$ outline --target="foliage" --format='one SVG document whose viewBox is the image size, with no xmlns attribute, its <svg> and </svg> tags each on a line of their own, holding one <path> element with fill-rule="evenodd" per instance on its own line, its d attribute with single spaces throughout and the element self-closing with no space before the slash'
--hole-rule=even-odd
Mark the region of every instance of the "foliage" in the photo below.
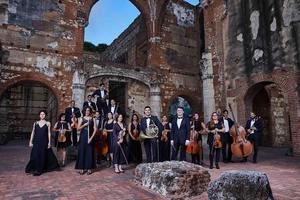
<svg viewBox="0 0 300 200">
<path fill-rule="evenodd" d="M 85 41 L 84 44 L 84 51 L 94 52 L 98 52 L 100 53 L 106 50 L 108 46 L 107 44 L 98 44 L 97 46 L 90 42 Z"/>
</svg>

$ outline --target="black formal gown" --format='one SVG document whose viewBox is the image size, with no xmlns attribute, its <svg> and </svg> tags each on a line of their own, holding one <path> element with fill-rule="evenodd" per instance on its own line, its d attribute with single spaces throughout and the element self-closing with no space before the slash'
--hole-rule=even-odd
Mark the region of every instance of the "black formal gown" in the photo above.
<svg viewBox="0 0 300 200">
<path fill-rule="evenodd" d="M 118 164 L 118 165 L 127 163 L 126 162 L 126 153 L 125 136 L 122 143 L 120 144 L 117 143 L 119 139 L 118 140 L 119 133 L 121 130 L 121 128 L 118 123 L 116 123 L 114 124 L 113 133 L 113 152 L 114 150 L 113 157 L 113 164 Z"/>
<path fill-rule="evenodd" d="M 88 137 L 91 137 L 93 130 L 94 125 L 93 120 L 89 120 L 89 127 L 87 126 L 81 129 L 79 142 L 78 143 L 78 152 L 77 159 L 75 167 L 75 169 L 88 170 L 97 168 L 96 167 L 94 144 L 92 140 L 88 145 Z M 88 123 L 87 122 L 88 120 L 87 120 L 83 118 L 82 124 Z"/>
<path fill-rule="evenodd" d="M 38 123 L 35 123 L 35 127 L 33 141 L 32 140 L 33 146 L 31 152 L 29 163 L 27 165 L 25 171 L 27 173 L 40 174 L 44 172 L 55 170 L 59 168 L 59 165 L 57 160 L 51 148 L 48 148 L 48 141 L 49 143 L 48 134 L 48 128 L 47 124 L 44 124 L 44 126 L 40 127 Z"/>
</svg>

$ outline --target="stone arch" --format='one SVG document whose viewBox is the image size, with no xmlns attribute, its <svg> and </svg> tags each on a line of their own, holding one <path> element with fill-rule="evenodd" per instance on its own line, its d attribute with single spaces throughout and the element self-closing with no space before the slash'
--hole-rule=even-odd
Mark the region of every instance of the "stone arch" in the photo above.
<svg viewBox="0 0 300 200">
<path fill-rule="evenodd" d="M 186 100 L 189 104 L 191 108 L 192 113 L 191 114 L 195 113 L 197 108 L 197 106 L 195 100 L 186 92 L 180 92 L 180 93 L 173 95 L 170 99 L 166 108 L 169 109 L 166 112 L 167 115 L 171 115 L 171 109 L 170 111 L 172 103 L 174 102 L 177 97 L 181 97 Z"/>
<path fill-rule="evenodd" d="M 290 113 L 288 103 L 288 99 L 282 88 L 276 83 L 272 81 L 263 81 L 252 85 L 247 91 L 244 97 L 245 107 L 245 117 L 247 118 L 252 110 L 253 111 L 264 119 L 264 131 L 261 140 L 261 144 L 265 146 L 269 146 L 280 147 L 284 146 L 285 147 L 290 145 L 290 141 L 291 135 L 289 123 Z"/>
<path fill-rule="evenodd" d="M 47 110 L 48 114 L 47 118 L 52 124 L 56 122 L 59 107 L 57 91 L 50 86 L 47 81 L 36 80 L 28 78 L 16 78 L 13 80 L 9 81 L 5 88 L 1 88 L 0 98 L 1 106 L 1 119 L 3 119 L 3 123 L 1 123 L 1 133 L 8 134 L 9 138 L 18 138 L 23 139 L 29 137 L 32 127 L 32 122 L 38 119 L 38 114 L 39 110 L 43 109 Z"/>
</svg>

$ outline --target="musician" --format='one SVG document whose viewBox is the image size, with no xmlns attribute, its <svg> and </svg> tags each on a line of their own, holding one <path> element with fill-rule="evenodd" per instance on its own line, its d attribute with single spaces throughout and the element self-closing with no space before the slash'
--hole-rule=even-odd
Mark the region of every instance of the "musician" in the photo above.
<svg viewBox="0 0 300 200">
<path fill-rule="evenodd" d="M 178 107 L 177 110 L 177 116 L 173 119 L 172 123 L 171 134 L 171 141 L 170 143 L 172 147 L 172 160 L 177 160 L 177 156 L 180 148 L 180 161 L 185 161 L 186 159 L 186 147 L 189 143 L 190 135 L 190 122 L 188 118 L 184 116 L 184 112 L 183 107 Z"/>
<path fill-rule="evenodd" d="M 233 143 L 233 139 L 230 135 L 229 131 L 232 126 L 234 123 L 234 121 L 230 118 L 228 116 L 228 110 L 224 110 L 223 113 L 223 115 L 220 120 L 223 123 L 224 127 L 224 132 L 221 136 L 222 146 L 222 155 L 223 161 L 224 163 L 231 162 L 232 162 L 232 158 L 231 145 Z M 227 157 L 226 155 L 226 151 L 228 152 Z"/>
<path fill-rule="evenodd" d="M 92 116 L 92 112 L 91 108 L 87 107 L 83 109 L 84 116 L 83 117 L 79 119 L 78 128 L 79 131 L 80 129 L 80 135 L 78 149 L 78 153 L 76 162 L 75 169 L 79 169 L 79 175 L 83 175 L 86 171 L 88 176 L 89 175 L 93 172 L 91 170 L 96 168 L 94 146 L 93 140 L 96 133 L 96 124 L 95 120 Z"/>
<path fill-rule="evenodd" d="M 218 118 L 218 114 L 215 112 L 213 112 L 211 116 L 211 120 L 207 123 L 207 130 L 206 130 L 208 133 L 207 143 L 209 146 L 209 153 L 210 167 L 208 168 L 212 169 L 213 167 L 214 155 L 216 156 L 215 159 L 215 165 L 217 169 L 220 169 L 219 164 L 218 165 L 219 161 L 221 148 L 222 145 L 220 135 L 221 134 L 224 132 L 224 126 L 220 120 Z"/>
<path fill-rule="evenodd" d="M 96 129 L 97 129 L 95 137 L 95 141 L 96 145 L 100 145 L 100 143 L 107 142 L 105 141 L 101 141 L 101 135 L 104 128 L 104 117 L 102 117 L 99 111 L 96 111 L 95 116 Z M 103 155 L 98 152 L 100 151 L 96 151 L 97 155 L 96 157 L 97 163 L 98 164 L 102 163 L 101 162 L 101 156 Z M 96 150 L 97 149 L 101 148 L 98 146 L 98 147 L 96 146 Z"/>
<path fill-rule="evenodd" d="M 141 132 L 141 127 L 139 122 L 139 118 L 137 114 L 133 114 L 131 120 L 131 121 L 128 126 L 129 140 L 129 153 L 130 151 L 129 157 L 130 159 L 128 160 L 131 160 L 137 164 L 143 163 L 142 162 L 142 151 L 141 144 L 139 140 L 140 130 Z"/>
<path fill-rule="evenodd" d="M 196 112 L 193 117 L 192 126 L 191 124 L 191 129 L 194 129 L 196 135 L 194 139 L 199 146 L 199 150 L 201 155 L 199 155 L 199 152 L 195 154 L 191 154 L 192 158 L 192 163 L 198 164 L 202 164 L 203 162 L 203 149 L 202 138 L 202 134 L 205 132 L 206 128 L 205 124 L 200 120 L 200 118 L 199 113 Z"/>
<path fill-rule="evenodd" d="M 66 166 L 65 165 L 66 153 L 66 148 L 69 144 L 67 139 L 71 131 L 71 127 L 69 123 L 65 121 L 65 113 L 62 113 L 59 115 L 58 122 L 56 122 L 53 128 L 53 131 L 55 131 L 55 145 L 57 148 L 57 150 L 58 160 L 62 167 Z"/>
<path fill-rule="evenodd" d="M 108 107 L 109 101 L 108 96 L 109 98 L 108 93 L 107 89 L 106 91 L 105 88 L 104 83 L 101 83 L 100 86 L 100 88 L 94 91 L 92 95 L 93 99 L 95 97 L 97 98 L 96 102 L 97 108 L 97 110 L 101 112 L 102 115 L 106 115 L 108 111 Z"/>
<path fill-rule="evenodd" d="M 92 108 L 93 113 L 94 112 L 98 109 L 96 109 L 96 105 L 92 100 L 92 95 L 88 95 L 87 98 L 88 99 L 84 102 L 83 107 L 83 108 L 88 107 Z"/>
<path fill-rule="evenodd" d="M 162 134 L 160 141 L 160 162 L 167 161 L 171 160 L 170 159 L 170 139 L 171 125 L 172 127 L 171 122 L 170 124 L 166 115 L 165 114 L 162 118 L 162 124 L 164 128 Z"/>
<path fill-rule="evenodd" d="M 113 162 L 113 151 L 114 153 L 113 148 L 114 148 L 113 145 L 113 134 L 112 136 L 114 121 L 113 116 L 111 112 L 108 112 L 107 115 L 107 120 L 105 122 L 104 127 L 104 131 L 106 131 L 108 135 L 108 148 L 109 158 L 109 162 L 108 167 L 112 166 L 111 165 L 112 160 Z"/>
<path fill-rule="evenodd" d="M 77 129 L 74 125 L 73 127 L 72 124 L 76 123 L 79 117 L 81 117 L 80 109 L 77 107 L 75 107 L 75 102 L 73 99 L 71 102 L 71 106 L 65 109 L 65 118 L 67 122 L 71 124 L 72 128 L 71 138 L 70 138 L 72 142 L 73 146 L 77 146 Z"/>
<path fill-rule="evenodd" d="M 108 108 L 108 111 L 112 113 L 113 114 L 113 118 L 116 119 L 117 115 L 120 113 L 119 110 L 119 106 L 117 105 L 115 100 L 113 99 L 111 99 L 110 102 L 110 104 Z"/>
<path fill-rule="evenodd" d="M 254 112 L 250 112 L 250 117 L 247 121 L 245 128 L 247 130 L 248 136 L 249 141 L 253 144 L 254 151 L 253 158 L 253 163 L 257 163 L 257 158 L 259 141 L 261 137 L 263 130 L 263 119 L 257 116 L 256 115 Z M 245 162 L 247 161 L 247 157 L 246 157 L 242 160 Z"/>
<path fill-rule="evenodd" d="M 121 114 L 119 114 L 117 118 L 117 122 L 115 124 L 114 122 L 113 133 L 113 143 L 114 147 L 113 162 L 115 169 L 115 173 L 123 173 L 124 171 L 122 168 L 122 164 L 125 164 L 125 161 L 127 164 L 127 160 L 125 152 L 125 139 L 124 137 L 126 133 L 126 129 L 124 124 L 123 121 L 123 115 Z"/>
<path fill-rule="evenodd" d="M 158 156 L 159 158 L 158 151 L 159 148 L 158 143 L 161 135 L 162 129 L 163 131 L 163 126 L 159 120 L 157 116 L 155 116 L 151 115 L 151 108 L 150 106 L 146 106 L 144 109 L 144 113 L 145 115 L 141 120 L 141 128 L 142 132 L 146 134 L 147 133 L 146 130 L 149 126 L 151 124 L 155 124 L 158 128 L 159 129 L 158 136 L 157 138 L 146 138 L 144 141 L 144 147 L 146 152 L 147 162 L 149 163 L 153 162 L 157 162 L 159 161 Z"/>
</svg>

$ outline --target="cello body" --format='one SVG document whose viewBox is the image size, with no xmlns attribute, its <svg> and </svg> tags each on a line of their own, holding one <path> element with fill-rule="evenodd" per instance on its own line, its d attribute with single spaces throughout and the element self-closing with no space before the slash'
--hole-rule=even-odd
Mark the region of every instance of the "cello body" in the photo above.
<svg viewBox="0 0 300 200">
<path fill-rule="evenodd" d="M 252 146 L 251 142 L 246 139 L 246 133 L 245 129 L 241 126 L 239 126 L 233 125 L 230 129 L 230 134 L 232 138 L 233 136 L 233 142 L 231 145 L 231 149 L 232 153 L 235 157 L 242 158 L 248 156 L 252 153 L 253 149 L 253 144 Z"/>
</svg>

